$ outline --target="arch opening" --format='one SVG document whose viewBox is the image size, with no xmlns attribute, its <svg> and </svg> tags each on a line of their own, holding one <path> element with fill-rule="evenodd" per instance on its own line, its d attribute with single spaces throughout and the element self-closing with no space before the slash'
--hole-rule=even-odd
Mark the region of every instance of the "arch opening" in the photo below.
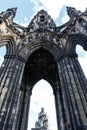
<svg viewBox="0 0 87 130">
<path fill-rule="evenodd" d="M 33 91 L 36 83 L 39 81 L 39 82 L 42 81 L 42 82 L 45 81 L 47 85 L 48 83 L 50 84 L 52 89 L 51 92 L 51 94 L 52 96 L 54 92 L 54 99 L 55 97 L 56 98 L 55 94 L 56 92 L 56 88 L 57 90 L 59 80 L 57 64 L 55 60 L 54 59 L 53 55 L 48 51 L 42 48 L 37 50 L 32 54 L 30 55 L 27 62 L 25 66 L 23 77 L 21 85 L 21 90 L 23 94 L 23 104 L 25 104 L 25 106 L 23 105 L 21 110 L 22 116 L 24 119 L 24 121 L 26 117 L 26 123 L 28 118 L 29 117 L 27 117 L 30 112 L 30 105 L 31 101 L 30 98 Z M 56 99 L 55 99 L 55 103 L 53 103 L 53 106 L 56 106 L 56 116 L 58 119 L 57 115 L 57 112 Z M 48 94 L 48 90 L 46 88 L 45 92 L 46 93 L 47 92 Z M 24 102 L 27 102 L 27 108 L 24 107 L 26 107 L 26 103 Z M 22 121 L 20 121 L 20 126 L 22 123 Z M 26 113 L 28 114 L 24 114 L 24 115 L 23 117 L 23 113 Z M 49 113 L 46 110 L 47 114 Z M 40 107 L 44 107 L 42 106 L 44 105 L 40 106 Z M 44 95 L 43 97 L 45 97 L 45 94 Z M 52 100 L 48 101 L 51 102 L 51 101 Z M 25 109 L 27 109 L 27 113 L 26 110 Z M 54 118 L 51 119 L 54 120 Z M 56 122 L 57 124 L 59 123 L 57 122 Z M 57 128 L 54 129 L 57 130 Z M 49 98 L 48 96 L 47 99 Z M 45 100 L 47 103 L 46 99 Z"/>
<path fill-rule="evenodd" d="M 27 77 L 28 77 L 29 82 L 31 86 L 34 86 L 35 83 L 40 80 L 43 79 L 47 80 L 50 84 L 54 84 L 52 83 L 55 82 L 57 79 L 58 81 L 58 72 L 57 65 L 56 61 L 55 61 L 53 56 L 48 51 L 43 49 L 38 49 L 40 50 L 37 50 L 31 55 L 30 56 L 28 59 L 28 63 L 27 61 L 25 68 L 25 72 L 24 72 L 26 76 Z"/>
<path fill-rule="evenodd" d="M 26 130 L 30 130 L 30 129 L 35 127 L 35 123 L 38 119 L 38 113 L 39 113 L 41 108 L 44 107 L 46 113 L 48 117 L 49 124 L 49 128 L 52 129 L 58 130 L 57 129 L 57 123 L 56 118 L 55 107 L 54 100 L 53 91 L 51 86 L 46 80 L 42 79 L 41 80 L 37 82 L 34 86 L 32 93 L 30 105 L 29 120 L 28 129 Z"/>
<path fill-rule="evenodd" d="M 85 75 L 87 78 L 87 73 L 86 69 L 87 63 L 87 52 L 83 50 L 83 47 L 79 45 L 77 45 L 76 48 L 76 52 L 78 55 L 78 59 L 82 68 Z"/>
<path fill-rule="evenodd" d="M 6 53 L 6 46 L 1 46 L 0 49 L 0 66 L 1 66 L 4 60 L 4 57 Z"/>
</svg>

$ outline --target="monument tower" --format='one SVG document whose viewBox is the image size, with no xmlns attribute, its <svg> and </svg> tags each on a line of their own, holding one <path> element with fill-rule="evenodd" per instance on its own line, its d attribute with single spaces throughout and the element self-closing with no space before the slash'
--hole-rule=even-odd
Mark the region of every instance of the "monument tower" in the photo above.
<svg viewBox="0 0 87 130">
<path fill-rule="evenodd" d="M 37 13 L 31 21 L 27 27 L 23 27 L 14 22 L 13 19 L 16 13 L 16 8 L 7 9 L 5 12 L 0 13 L 0 46 L 6 45 L 6 54 L 4 60 L 0 69 L 0 130 L 27 130 L 28 115 L 29 111 L 30 99 L 33 87 L 34 87 L 35 83 L 42 79 L 44 79 L 50 83 L 52 87 L 54 94 L 56 110 L 57 124 L 58 130 L 87 130 L 87 80 L 78 61 L 78 57 L 76 53 L 76 45 L 78 44 L 82 46 L 84 50 L 87 50 L 87 11 L 81 12 L 71 7 L 67 7 L 67 13 L 69 17 L 69 21 L 64 24 L 60 26 L 56 26 L 56 25 L 52 18 L 48 15 L 46 11 L 42 10 Z"/>
</svg>

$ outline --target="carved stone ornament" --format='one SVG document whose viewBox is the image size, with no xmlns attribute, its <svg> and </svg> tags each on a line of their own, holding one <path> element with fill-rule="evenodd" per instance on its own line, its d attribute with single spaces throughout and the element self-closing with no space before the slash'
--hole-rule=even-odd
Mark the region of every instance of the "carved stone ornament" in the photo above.
<svg viewBox="0 0 87 130">
<path fill-rule="evenodd" d="M 38 12 L 31 21 L 28 26 L 29 27 L 24 27 L 14 22 L 13 19 L 15 17 L 17 8 L 12 8 L 8 9 L 4 12 L 0 13 L 0 36 L 4 36 L 4 35 L 8 36 L 11 35 L 17 44 L 20 42 L 20 48 L 32 42 L 33 42 L 38 39 L 38 40 L 43 39 L 43 41 L 47 41 L 53 43 L 57 45 L 61 48 L 65 47 L 67 43 L 67 39 L 69 38 L 69 34 L 70 35 L 76 34 L 74 35 L 80 34 L 84 34 L 82 35 L 87 36 L 87 8 L 86 11 L 82 12 L 72 7 L 67 7 L 67 13 L 70 18 L 70 20 L 62 25 L 57 27 L 55 23 L 49 14 L 44 10 L 38 11 Z"/>
<path fill-rule="evenodd" d="M 77 44 L 82 45 L 83 49 L 87 50 L 87 8 L 85 12 L 79 11 L 71 7 L 67 7 L 67 12 L 70 19 L 67 22 L 60 26 L 56 26 L 56 25 L 52 18 L 48 15 L 46 11 L 42 10 L 37 13 L 31 21 L 28 26 L 29 27 L 24 27 L 14 22 L 13 19 L 16 13 L 16 8 L 8 9 L 0 14 L 0 46 L 6 46 L 6 55 L 4 56 L 4 60 L 1 66 L 0 71 L 0 130 L 27 130 L 28 116 L 29 111 L 30 107 L 31 95 L 34 87 L 37 82 L 43 79 L 50 83 L 53 91 L 55 102 L 55 107 L 57 122 L 57 130 L 87 130 L 87 79 L 84 74 L 78 60 L 78 57 L 76 52 L 76 48 Z M 43 108 L 38 116 L 38 119 L 35 125 L 35 128 L 32 128 L 32 130 L 49 130 L 49 121 L 47 116 Z M 46 105 L 48 105 L 51 111 L 50 102 Z M 36 107 L 36 111 L 39 106 Z"/>
<path fill-rule="evenodd" d="M 28 27 L 28 28 L 30 32 L 35 30 L 39 28 L 48 29 L 46 30 L 54 31 L 54 30 L 56 26 L 55 22 L 53 20 L 50 15 L 48 15 L 46 11 L 42 10 L 38 12 L 37 15 L 35 15 L 33 19 L 31 21 Z"/>
</svg>

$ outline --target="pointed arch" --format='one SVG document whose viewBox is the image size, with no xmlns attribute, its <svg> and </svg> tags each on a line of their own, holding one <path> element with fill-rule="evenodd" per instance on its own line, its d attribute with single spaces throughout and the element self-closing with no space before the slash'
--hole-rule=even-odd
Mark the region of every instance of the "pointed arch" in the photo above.
<svg viewBox="0 0 87 130">
<path fill-rule="evenodd" d="M 3 60 L 4 62 L 4 57 L 6 53 L 6 46 L 2 46 L 1 48 L 0 46 L 0 65 L 1 67 Z"/>
<path fill-rule="evenodd" d="M 83 50 L 82 46 L 78 45 L 76 47 L 76 52 L 78 55 L 78 59 L 84 73 L 87 78 L 87 73 L 85 69 L 87 64 L 87 52 Z"/>
<path fill-rule="evenodd" d="M 86 36 L 82 34 L 76 33 L 77 34 L 72 34 L 68 36 L 67 44 L 66 47 L 66 51 L 71 54 L 76 54 L 76 45 L 81 45 L 85 51 L 86 49 L 87 51 L 87 37 Z"/>
<path fill-rule="evenodd" d="M 46 80 L 52 85 L 53 89 L 54 92 L 55 90 L 55 88 L 54 85 L 55 87 L 54 83 L 56 79 L 57 81 L 58 77 L 58 73 L 57 62 L 52 54 L 47 50 L 43 48 L 39 48 L 41 49 L 35 49 L 37 50 L 33 52 L 28 58 L 27 62 L 25 66 L 25 72 L 24 72 L 27 77 L 29 77 L 29 81 L 31 85 L 32 84 L 31 86 L 33 87 L 37 81 L 38 82 L 40 79 L 44 79 Z M 32 87 L 31 90 L 32 92 Z"/>
<path fill-rule="evenodd" d="M 55 107 L 55 103 L 53 93 L 52 87 L 49 83 L 49 82 L 43 79 L 39 80 L 34 86 L 33 91 L 32 89 L 32 94 L 30 104 L 29 120 L 28 129 L 30 129 L 34 127 L 35 121 L 37 121 L 38 114 L 42 106 L 43 107 L 44 107 L 46 114 L 47 112 L 50 128 L 51 129 L 53 129 L 57 130 L 57 123 L 56 118 Z M 55 127 L 53 128 L 52 128 L 52 124 L 55 124 L 53 126 Z"/>
<path fill-rule="evenodd" d="M 0 40 L 0 48 L 2 46 L 6 46 L 6 55 L 14 55 L 16 50 L 16 44 L 13 38 L 9 36 L 3 36 Z"/>
<path fill-rule="evenodd" d="M 28 43 L 27 45 L 23 46 L 19 52 L 19 56 L 23 58 L 27 61 L 28 57 L 36 51 L 36 50 L 43 49 L 47 50 L 48 52 L 52 54 L 56 61 L 58 61 L 59 56 L 62 55 L 63 55 L 63 49 L 59 46 L 53 43 L 48 42 L 50 41 L 45 40 L 45 41 L 41 39 L 42 40 L 36 39 L 35 40 L 33 43 Z"/>
</svg>

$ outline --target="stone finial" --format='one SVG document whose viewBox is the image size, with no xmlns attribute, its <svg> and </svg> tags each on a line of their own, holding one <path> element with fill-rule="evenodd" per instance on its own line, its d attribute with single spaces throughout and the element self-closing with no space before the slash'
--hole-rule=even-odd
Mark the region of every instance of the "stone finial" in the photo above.
<svg viewBox="0 0 87 130">
<path fill-rule="evenodd" d="M 81 11 L 77 10 L 73 7 L 67 7 L 67 13 L 70 18 L 74 17 L 78 17 L 81 13 Z"/>
<path fill-rule="evenodd" d="M 28 29 L 29 31 L 33 31 L 40 28 L 46 29 L 51 31 L 55 31 L 54 30 L 56 26 L 55 22 L 53 20 L 50 15 L 49 16 L 45 10 L 42 10 L 38 12 L 37 15 L 35 15 L 33 19 L 32 18 L 30 25 L 29 23 Z"/>
<path fill-rule="evenodd" d="M 17 7 L 16 9 L 16 7 L 14 8 L 10 8 L 8 9 L 4 12 L 0 13 L 0 17 L 5 18 L 3 19 L 7 19 L 11 21 L 12 21 L 16 14 Z"/>
</svg>

